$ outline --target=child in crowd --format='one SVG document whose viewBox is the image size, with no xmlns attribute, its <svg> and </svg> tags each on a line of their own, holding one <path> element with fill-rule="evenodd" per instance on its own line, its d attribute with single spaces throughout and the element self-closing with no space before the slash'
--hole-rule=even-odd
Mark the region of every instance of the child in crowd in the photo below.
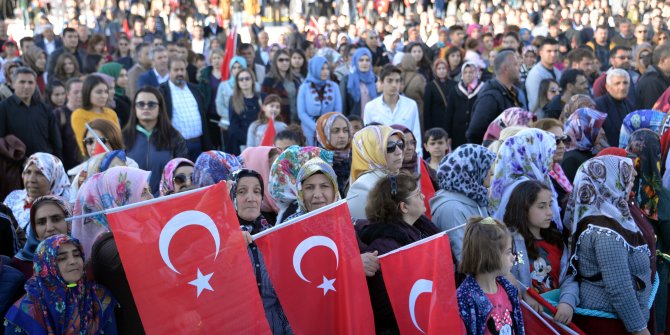
<svg viewBox="0 0 670 335">
<path fill-rule="evenodd" d="M 364 127 L 363 120 L 357 115 L 352 115 L 354 114 L 347 116 L 348 119 L 352 126 L 353 132 L 352 130 L 352 135 Z"/>
<path fill-rule="evenodd" d="M 425 150 L 429 155 L 428 161 L 429 165 L 432 169 L 437 171 L 442 160 L 450 150 L 450 141 L 447 133 L 443 128 L 435 127 L 426 131 L 423 137 L 424 141 L 423 145 Z"/>
<path fill-rule="evenodd" d="M 280 97 L 274 94 L 266 96 L 262 104 L 258 119 L 250 124 L 247 134 L 247 147 L 252 147 L 259 146 L 261 143 L 267 128 L 270 119 L 274 118 L 275 133 L 277 134 L 283 131 L 287 126 L 281 119 L 280 111 L 281 109 L 281 101 Z"/>
<path fill-rule="evenodd" d="M 306 138 L 303 133 L 299 125 L 291 125 L 282 131 L 277 133 L 274 139 L 274 146 L 282 150 L 282 151 L 289 147 L 293 145 L 304 146 L 306 145 Z"/>
<path fill-rule="evenodd" d="M 459 266 L 459 272 L 467 275 L 465 279 L 457 289 L 457 296 L 460 314 L 469 335 L 502 334 L 510 334 L 521 335 L 525 334 L 517 288 L 504 277 L 509 275 L 516 257 L 512 248 L 512 239 L 510 233 L 504 224 L 490 217 L 471 217 L 468 222 L 464 236 L 461 262 Z"/>
</svg>

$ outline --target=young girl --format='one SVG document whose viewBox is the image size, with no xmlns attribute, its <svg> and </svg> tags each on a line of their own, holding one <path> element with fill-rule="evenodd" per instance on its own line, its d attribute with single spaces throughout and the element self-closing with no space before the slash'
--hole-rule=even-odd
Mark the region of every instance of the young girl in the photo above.
<svg viewBox="0 0 670 335">
<path fill-rule="evenodd" d="M 459 266 L 459 272 L 468 275 L 457 289 L 457 295 L 460 315 L 463 320 L 469 335 L 508 334 L 521 335 L 525 334 L 517 288 L 504 277 L 509 275 L 515 258 L 512 248 L 512 238 L 504 224 L 490 217 L 471 217 L 468 222 L 464 236 L 461 262 Z"/>
<path fill-rule="evenodd" d="M 275 94 L 271 94 L 266 96 L 261 107 L 261 111 L 259 114 L 258 120 L 252 122 L 248 128 L 246 146 L 251 147 L 259 146 L 261 143 L 266 131 L 269 120 L 274 117 L 274 121 L 275 133 L 279 133 L 287 127 L 285 123 L 281 121 L 281 98 Z"/>
</svg>

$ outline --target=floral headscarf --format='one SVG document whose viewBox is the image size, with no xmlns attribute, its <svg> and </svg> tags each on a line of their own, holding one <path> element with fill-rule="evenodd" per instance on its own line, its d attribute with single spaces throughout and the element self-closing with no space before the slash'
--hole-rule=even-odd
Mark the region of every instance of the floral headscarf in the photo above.
<svg viewBox="0 0 670 335">
<path fill-rule="evenodd" d="M 495 158 L 495 154 L 484 147 L 476 144 L 464 144 L 455 149 L 452 153 L 444 158 L 440 164 L 437 174 L 440 189 L 460 193 L 475 201 L 481 206 L 488 206 L 488 188 L 482 185 L 487 176 Z"/>
<path fill-rule="evenodd" d="M 505 110 L 493 121 L 490 123 L 484 136 L 484 142 L 489 143 L 498 139 L 502 130 L 510 126 L 528 126 L 531 122 L 536 120 L 536 115 L 521 108 L 517 107 L 513 107 Z"/>
<path fill-rule="evenodd" d="M 639 129 L 649 129 L 658 134 L 663 126 L 666 114 L 655 110 L 637 110 L 626 115 L 622 123 L 619 140 L 619 147 L 626 148 L 630 139 L 632 133 Z"/>
<path fill-rule="evenodd" d="M 403 139 L 404 137 L 401 131 L 392 128 L 387 126 L 368 126 L 355 133 L 352 142 L 352 156 L 351 179 L 350 184 L 352 184 L 364 173 L 373 170 L 379 170 L 388 173 L 386 158 L 386 145 L 392 135 L 396 135 Z"/>
<path fill-rule="evenodd" d="M 633 191 L 636 195 L 636 200 L 645 216 L 653 220 L 658 220 L 659 202 L 659 195 L 663 190 L 661 174 L 661 153 L 660 140 L 658 134 L 648 129 L 640 129 L 633 133 L 627 146 L 626 151 L 634 156 L 634 166 L 638 173 Z"/>
<path fill-rule="evenodd" d="M 29 228 L 30 230 L 27 234 L 27 239 L 25 244 L 23 247 L 15 256 L 17 258 L 24 261 L 33 261 L 35 251 L 40 242 L 37 237 L 37 234 L 35 228 L 35 216 L 38 209 L 45 203 L 52 203 L 58 206 L 63 211 L 65 219 L 72 216 L 72 209 L 68 202 L 58 196 L 50 195 L 45 195 L 34 200 L 30 209 L 30 223 Z M 68 235 L 71 231 L 71 225 L 68 221 L 67 231 Z"/>
<path fill-rule="evenodd" d="M 69 191 L 70 183 L 62 163 L 60 159 L 53 155 L 47 153 L 43 153 L 36 153 L 30 156 L 25 164 L 24 171 L 33 163 L 42 173 L 50 183 L 50 193 L 48 194 L 59 196 L 67 199 L 69 196 Z"/>
<path fill-rule="evenodd" d="M 317 135 L 316 137 L 319 144 L 324 148 L 331 151 L 344 151 L 348 152 L 351 146 L 351 141 L 353 137 L 353 128 L 351 124 L 347 118 L 342 113 L 338 112 L 329 112 L 319 117 L 316 122 L 316 129 Z M 330 144 L 330 138 L 331 128 L 334 122 L 337 118 L 344 120 L 349 130 L 349 142 L 345 148 L 341 149 L 337 149 Z"/>
<path fill-rule="evenodd" d="M 618 222 L 620 226 L 636 234 L 639 230 L 632 217 L 628 205 L 629 192 L 628 187 L 633 178 L 633 161 L 629 158 L 607 155 L 592 158 L 581 165 L 576 174 L 574 182 L 574 191 L 570 194 L 564 218 L 565 225 L 570 229 L 572 236 L 577 229 L 577 224 L 584 218 L 588 216 L 603 215 L 611 218 Z"/>
<path fill-rule="evenodd" d="M 212 150 L 200 154 L 195 163 L 193 178 L 194 184 L 200 187 L 209 186 L 228 179 L 229 175 L 242 167 L 242 164 L 236 156 L 224 152 Z"/>
<path fill-rule="evenodd" d="M 377 98 L 377 92 L 375 84 L 376 78 L 372 70 L 372 66 L 371 65 L 369 70 L 365 72 L 360 71 L 358 64 L 359 59 L 364 56 L 367 56 L 372 64 L 372 55 L 369 49 L 365 47 L 356 49 L 356 50 L 351 61 L 351 69 L 347 81 L 347 91 L 353 98 L 354 102 L 360 102 L 360 87 L 361 83 L 366 84 L 371 99 Z"/>
<path fill-rule="evenodd" d="M 570 147 L 566 150 L 578 150 L 591 152 L 595 154 L 597 152 L 593 152 L 596 147 L 598 134 L 601 130 L 607 116 L 606 114 L 591 108 L 580 108 L 571 115 L 568 118 L 564 126 L 564 131 L 571 139 Z"/>
<path fill-rule="evenodd" d="M 266 190 L 264 186 L 265 185 L 262 177 L 258 172 L 247 168 L 243 168 L 234 172 L 229 179 L 230 185 L 230 198 L 231 198 L 236 211 L 237 211 L 237 190 L 240 179 L 247 177 L 251 177 L 255 178 L 259 181 L 261 188 L 261 192 L 263 199 Z M 255 234 L 270 228 L 273 226 L 267 222 L 267 221 L 262 214 L 253 221 L 245 220 L 238 216 L 238 220 L 243 231 L 247 231 L 251 234 Z"/>
<path fill-rule="evenodd" d="M 256 171 L 261 175 L 263 183 L 264 194 L 261 206 L 261 211 L 266 212 L 272 212 L 279 213 L 279 208 L 270 194 L 268 183 L 270 176 L 270 167 L 272 162 L 269 161 L 270 155 L 273 150 L 278 154 L 282 151 L 276 147 L 266 146 L 259 146 L 257 147 L 251 147 L 244 150 L 240 156 L 243 160 L 246 168 Z"/>
<path fill-rule="evenodd" d="M 36 249 L 33 267 L 35 275 L 25 283 L 26 295 L 12 306 L 6 316 L 8 329 L 18 327 L 28 334 L 99 334 L 102 329 L 113 315 L 117 302 L 108 290 L 92 281 L 87 280 L 85 275 L 72 287 L 64 280 L 58 268 L 58 251 L 61 245 L 69 243 L 78 248 L 83 259 L 85 254 L 79 241 L 66 235 L 55 235 L 44 240 Z"/>
<path fill-rule="evenodd" d="M 143 190 L 148 187 L 150 172 L 130 167 L 113 167 L 105 172 L 94 175 L 83 184 L 78 192 L 74 210 L 74 216 L 93 213 L 134 203 L 141 201 Z M 72 223 L 72 236 L 79 239 L 82 243 L 85 252 L 89 254 L 94 243 L 101 234 L 109 231 L 109 227 L 105 214 L 99 214 L 82 218 L 75 218 Z"/>
<path fill-rule="evenodd" d="M 305 213 L 309 212 L 304 202 L 304 197 L 302 187 L 302 183 L 308 178 L 319 172 L 326 176 L 331 183 L 335 194 L 333 203 L 341 199 L 338 189 L 337 177 L 332 167 L 320 158 L 313 158 L 304 164 L 297 176 L 297 187 L 298 195 L 297 197 L 300 213 Z"/>
<path fill-rule="evenodd" d="M 159 195 L 164 196 L 169 194 L 174 191 L 174 184 L 173 180 L 175 171 L 179 166 L 183 164 L 188 165 L 194 167 L 194 163 L 188 159 L 184 158 L 174 158 L 167 163 L 164 168 L 163 173 L 161 177 L 159 188 Z"/>
<path fill-rule="evenodd" d="M 332 164 L 333 156 L 333 152 L 317 147 L 302 147 L 295 145 L 289 147 L 277 157 L 270 170 L 270 178 L 269 182 L 270 194 L 274 199 L 281 209 L 286 209 L 298 198 L 297 181 L 297 176 L 302 166 L 313 158 L 319 157 L 328 164 Z"/>
<path fill-rule="evenodd" d="M 588 95 L 582 94 L 579 94 L 572 96 L 564 106 L 558 121 L 565 123 L 570 116 L 577 110 L 583 108 L 588 108 L 595 109 L 596 107 L 595 101 Z"/>
</svg>

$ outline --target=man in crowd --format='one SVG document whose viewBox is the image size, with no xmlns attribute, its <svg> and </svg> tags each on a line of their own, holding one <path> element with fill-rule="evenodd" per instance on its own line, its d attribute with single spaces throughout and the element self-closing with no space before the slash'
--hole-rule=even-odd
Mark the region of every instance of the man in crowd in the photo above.
<svg viewBox="0 0 670 335">
<path fill-rule="evenodd" d="M 553 67 L 558 59 L 558 41 L 552 38 L 545 38 L 539 48 L 540 61 L 531 69 L 525 82 L 526 92 L 528 98 L 529 108 L 533 111 L 536 107 L 539 93 L 540 82 L 545 79 L 552 79 L 558 81 L 560 80 L 561 72 Z M 544 106 L 537 106 L 540 108 Z"/>
<path fill-rule="evenodd" d="M 618 147 L 621 126 L 626 115 L 633 111 L 633 107 L 627 99 L 628 93 L 630 86 L 630 77 L 627 71 L 623 69 L 611 69 L 607 72 L 606 81 L 606 94 L 596 99 L 596 109 L 602 112 L 607 113 L 607 117 L 603 125 L 603 129 L 607 138 L 608 144 L 613 147 Z"/>
<path fill-rule="evenodd" d="M 247 67 L 253 71 L 256 82 L 262 83 L 265 78 L 265 66 L 257 63 L 255 61 L 256 56 L 254 48 L 252 44 L 246 43 L 242 43 L 238 49 L 239 54 L 245 59 L 247 63 Z"/>
<path fill-rule="evenodd" d="M 151 49 L 149 56 L 151 60 L 152 68 L 147 71 L 138 78 L 138 88 L 141 88 L 145 86 L 149 86 L 157 88 L 161 84 L 165 83 L 169 80 L 170 74 L 168 68 L 168 53 L 166 48 L 162 46 L 158 46 Z"/>
<path fill-rule="evenodd" d="M 46 51 L 48 56 L 52 53 L 57 49 L 62 47 L 63 43 L 61 39 L 54 35 L 53 26 L 50 24 L 45 24 L 43 28 L 42 34 L 38 35 L 35 40 L 35 45 Z"/>
<path fill-rule="evenodd" d="M 636 45 L 636 36 L 632 33 L 631 28 L 632 25 L 630 19 L 622 19 L 619 23 L 618 32 L 612 39 L 613 44 L 617 46 L 622 46 L 626 47 L 631 48 Z"/>
<path fill-rule="evenodd" d="M 385 49 L 383 44 L 380 45 L 377 32 L 374 30 L 370 29 L 362 32 L 360 36 L 359 42 L 360 46 L 368 48 L 371 52 L 372 56 L 373 71 L 378 74 L 383 66 L 389 63 L 388 57 L 386 54 Z"/>
<path fill-rule="evenodd" d="M 646 71 L 640 78 L 637 84 L 636 92 L 638 109 L 651 109 L 657 100 L 670 85 L 670 43 L 666 43 L 654 49 L 652 56 L 652 65 L 648 67 Z"/>
<path fill-rule="evenodd" d="M 601 25 L 596 28 L 593 41 L 586 43 L 593 51 L 596 58 L 601 63 L 600 71 L 606 71 L 610 66 L 609 62 L 611 45 L 608 41 L 609 30 L 608 26 Z"/>
<path fill-rule="evenodd" d="M 543 109 L 544 113 L 544 117 L 559 119 L 564 107 L 572 96 L 579 94 L 588 94 L 589 88 L 588 81 L 583 71 L 576 69 L 568 69 L 562 73 L 559 85 L 561 89 L 561 93 L 555 96 Z"/>
<path fill-rule="evenodd" d="M 610 52 L 610 59 L 611 69 L 622 69 L 628 72 L 631 78 L 634 78 L 630 70 L 630 62 L 632 57 L 631 53 L 631 49 L 625 46 L 615 46 Z M 595 81 L 593 87 L 593 94 L 595 98 L 597 98 L 606 94 L 606 79 L 607 73 L 603 72 Z M 631 103 L 632 107 L 636 105 L 635 89 L 634 80 L 631 80 L 627 99 Z"/>
<path fill-rule="evenodd" d="M 139 77 L 146 72 L 151 68 L 151 58 L 149 57 L 150 47 L 147 43 L 140 42 L 134 49 L 134 54 L 135 64 L 128 70 L 127 74 L 128 78 L 127 93 L 129 97 L 134 97 L 139 87 L 138 86 Z"/>
<path fill-rule="evenodd" d="M 72 28 L 65 28 L 62 34 L 63 46 L 55 50 L 50 54 L 49 54 L 46 71 L 50 74 L 53 74 L 54 69 L 57 60 L 60 55 L 66 52 L 73 54 L 76 58 L 79 64 L 80 70 L 83 66 L 84 51 L 78 48 L 79 42 L 79 36 L 76 30 Z"/>
</svg>

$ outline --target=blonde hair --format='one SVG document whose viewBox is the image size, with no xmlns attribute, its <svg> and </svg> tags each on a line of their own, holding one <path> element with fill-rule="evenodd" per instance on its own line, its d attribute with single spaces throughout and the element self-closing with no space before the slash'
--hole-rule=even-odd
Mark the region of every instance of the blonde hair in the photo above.
<svg viewBox="0 0 670 335">
<path fill-rule="evenodd" d="M 463 242 L 461 262 L 458 267 L 459 272 L 465 274 L 474 275 L 484 273 L 492 273 L 502 270 L 502 255 L 507 244 L 511 239 L 511 235 L 506 226 L 501 222 L 490 217 L 485 218 L 478 216 L 469 217 L 465 232 Z"/>
</svg>

